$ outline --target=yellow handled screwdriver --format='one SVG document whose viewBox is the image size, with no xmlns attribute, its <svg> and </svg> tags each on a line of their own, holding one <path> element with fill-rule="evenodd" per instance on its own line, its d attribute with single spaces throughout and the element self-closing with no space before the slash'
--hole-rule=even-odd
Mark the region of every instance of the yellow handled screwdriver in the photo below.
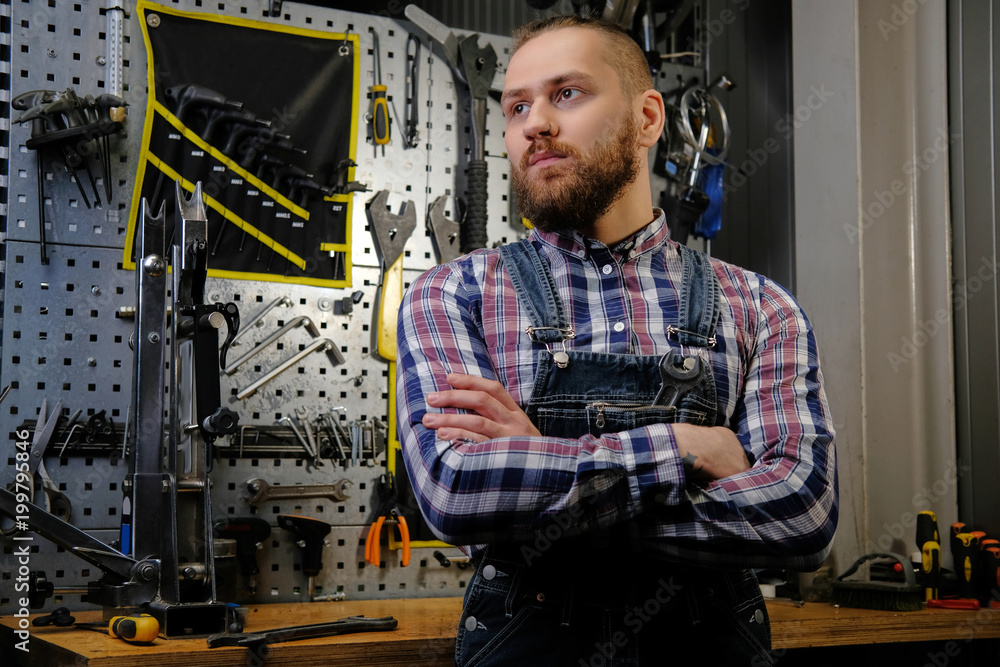
<svg viewBox="0 0 1000 667">
<path fill-rule="evenodd" d="M 102 622 L 96 623 L 76 623 L 76 627 L 97 631 L 102 633 L 106 632 L 111 636 L 130 643 L 145 644 L 153 642 L 159 636 L 159 624 L 156 618 L 148 614 L 132 614 L 134 615 L 112 617 L 107 623 Z"/>
<path fill-rule="evenodd" d="M 373 41 L 373 86 L 369 89 L 372 102 L 371 120 L 372 126 L 372 136 L 374 144 L 382 147 L 382 154 L 385 154 L 384 145 L 389 143 L 391 129 L 387 99 L 387 87 L 381 83 L 380 57 L 378 36 L 374 29 L 369 25 L 369 31 L 372 35 Z"/>
</svg>

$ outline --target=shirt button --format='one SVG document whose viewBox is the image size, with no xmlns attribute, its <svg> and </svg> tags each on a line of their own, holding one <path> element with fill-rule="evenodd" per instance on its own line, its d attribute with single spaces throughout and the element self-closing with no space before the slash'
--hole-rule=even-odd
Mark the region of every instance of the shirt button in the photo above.
<svg viewBox="0 0 1000 667">
<path fill-rule="evenodd" d="M 625 324 L 622 322 L 618 322 L 613 326 L 614 331 L 619 332 L 623 331 L 625 328 Z"/>
<path fill-rule="evenodd" d="M 602 272 L 606 275 L 608 275 L 612 273 L 613 269 L 611 265 L 607 264 L 602 267 Z"/>
<path fill-rule="evenodd" d="M 489 564 L 483 568 L 483 578 L 487 580 L 491 580 L 495 577 L 497 573 L 496 569 L 493 565 Z"/>
</svg>

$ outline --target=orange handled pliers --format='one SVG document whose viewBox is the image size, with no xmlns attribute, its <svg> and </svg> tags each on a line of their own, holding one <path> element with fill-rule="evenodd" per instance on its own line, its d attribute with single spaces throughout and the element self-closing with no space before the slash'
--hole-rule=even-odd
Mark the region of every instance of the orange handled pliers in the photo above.
<svg viewBox="0 0 1000 667">
<path fill-rule="evenodd" d="M 407 524 L 398 507 L 398 491 L 393 473 L 389 472 L 380 476 L 377 489 L 381 502 L 376 520 L 370 526 L 365 544 L 365 561 L 375 566 L 380 566 L 380 547 L 381 533 L 383 524 L 398 525 L 402 547 L 402 566 L 407 566 L 410 559 L 410 538 Z"/>
</svg>

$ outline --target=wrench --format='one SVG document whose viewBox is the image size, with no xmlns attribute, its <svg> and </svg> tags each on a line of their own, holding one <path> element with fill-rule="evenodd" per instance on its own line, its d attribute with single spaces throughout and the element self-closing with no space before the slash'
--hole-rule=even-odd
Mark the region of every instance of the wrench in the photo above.
<svg viewBox="0 0 1000 667">
<path fill-rule="evenodd" d="M 350 497 L 349 492 L 352 486 L 352 482 L 345 478 L 329 484 L 274 486 L 259 478 L 254 478 L 247 481 L 246 488 L 249 495 L 247 499 L 248 503 L 254 506 L 270 500 L 316 498 L 329 498 L 336 501 L 343 501 Z"/>
<path fill-rule="evenodd" d="M 669 351 L 660 359 L 659 368 L 662 384 L 653 402 L 656 405 L 676 408 L 685 394 L 700 383 L 705 371 L 704 363 L 700 357 L 694 356 L 686 356 L 676 351 Z"/>
</svg>

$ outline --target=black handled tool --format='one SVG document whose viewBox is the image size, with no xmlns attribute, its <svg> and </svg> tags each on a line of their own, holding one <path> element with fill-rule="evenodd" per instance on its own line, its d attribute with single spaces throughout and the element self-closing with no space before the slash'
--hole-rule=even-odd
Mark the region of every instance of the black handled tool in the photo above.
<svg viewBox="0 0 1000 667">
<path fill-rule="evenodd" d="M 976 584 L 979 578 L 982 565 L 979 549 L 979 537 L 969 532 L 963 532 L 956 535 L 955 551 L 953 553 L 955 574 L 958 582 L 958 594 L 959 598 L 972 599 L 977 598 Z"/>
<path fill-rule="evenodd" d="M 917 515 L 916 536 L 916 545 L 919 550 L 923 550 L 924 544 L 931 541 L 940 544 L 940 540 L 935 512 L 929 511 L 922 511 Z"/>
<path fill-rule="evenodd" d="M 472 117 L 471 130 L 472 140 L 467 175 L 466 199 L 468 212 L 462 228 L 461 249 L 463 253 L 486 246 L 487 240 L 487 182 L 488 170 L 485 158 L 485 146 L 487 101 L 497 67 L 497 56 L 491 44 L 480 48 L 477 33 L 459 39 L 452 31 L 412 3 L 403 9 L 406 16 L 423 30 L 443 48 L 456 80 L 467 87 L 471 100 Z"/>
<path fill-rule="evenodd" d="M 308 597 L 312 601 L 315 585 L 315 578 L 320 572 L 322 568 L 322 551 L 325 545 L 325 536 L 329 534 L 332 528 L 331 524 L 313 518 L 294 515 L 278 515 L 277 520 L 280 527 L 293 533 L 297 539 L 297 543 L 303 550 L 302 566 L 301 570 L 308 578 Z"/>
<path fill-rule="evenodd" d="M 258 633 L 249 633 L 237 634 L 223 633 L 211 635 L 207 639 L 209 648 L 229 646 L 240 646 L 252 649 L 268 644 L 305 639 L 363 632 L 395 630 L 399 622 L 393 617 L 369 618 L 362 616 L 351 616 L 332 622 L 298 626 L 270 630 Z"/>
<path fill-rule="evenodd" d="M 386 93 L 387 89 L 381 82 L 380 56 L 378 36 L 373 27 L 369 27 L 368 31 L 372 34 L 373 42 L 373 84 L 370 90 L 372 103 L 371 120 L 372 138 L 374 145 L 382 147 L 383 157 L 385 153 L 384 145 L 389 143 L 391 130 Z"/>
<path fill-rule="evenodd" d="M 235 517 L 231 518 L 220 518 L 213 523 L 216 537 L 226 539 L 233 539 L 236 543 L 236 557 L 239 564 L 241 574 L 248 578 L 248 587 L 251 594 L 256 594 L 256 580 L 255 576 L 259 571 L 257 560 L 257 552 L 262 542 L 270 535 L 271 529 L 267 521 L 256 517 Z"/>
</svg>

